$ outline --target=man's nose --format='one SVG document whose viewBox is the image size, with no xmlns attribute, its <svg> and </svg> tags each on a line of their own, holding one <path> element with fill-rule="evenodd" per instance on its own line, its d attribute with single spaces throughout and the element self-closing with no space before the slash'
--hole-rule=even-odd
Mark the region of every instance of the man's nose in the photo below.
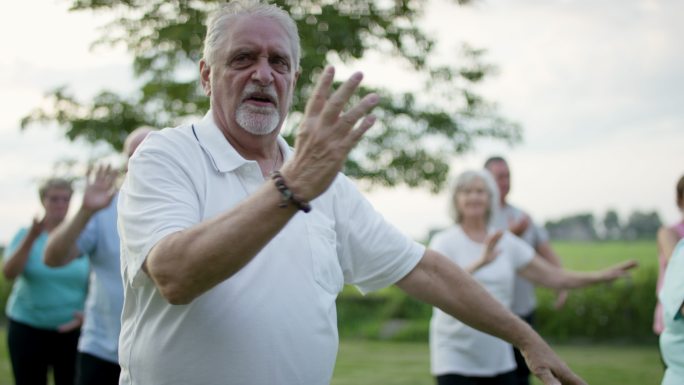
<svg viewBox="0 0 684 385">
<path fill-rule="evenodd" d="M 256 64 L 256 65 L 252 74 L 252 80 L 256 81 L 261 85 L 269 85 L 273 80 L 273 70 L 270 65 L 268 58 L 264 57 L 260 57 Z"/>
</svg>

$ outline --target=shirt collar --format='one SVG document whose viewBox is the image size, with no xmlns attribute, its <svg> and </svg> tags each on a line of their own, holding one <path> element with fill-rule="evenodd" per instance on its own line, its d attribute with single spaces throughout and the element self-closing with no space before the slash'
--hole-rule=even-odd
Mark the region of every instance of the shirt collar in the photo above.
<svg viewBox="0 0 684 385">
<path fill-rule="evenodd" d="M 214 121 L 212 110 L 209 110 L 201 121 L 192 126 L 194 134 L 202 148 L 212 161 L 213 166 L 217 171 L 222 173 L 231 172 L 249 163 L 255 163 L 255 161 L 245 159 L 239 154 L 225 137 Z M 277 140 L 278 145 L 286 162 L 292 155 L 293 151 L 281 135 L 278 135 Z"/>
</svg>

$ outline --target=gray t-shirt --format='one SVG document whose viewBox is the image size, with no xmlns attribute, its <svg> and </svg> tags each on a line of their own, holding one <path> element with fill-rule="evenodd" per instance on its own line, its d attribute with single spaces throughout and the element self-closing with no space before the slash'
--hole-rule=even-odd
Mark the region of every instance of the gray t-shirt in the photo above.
<svg viewBox="0 0 684 385">
<path fill-rule="evenodd" d="M 514 294 L 511 309 L 514 313 L 520 316 L 528 316 L 536 307 L 536 298 L 533 284 L 517 274 L 514 285 Z M 495 220 L 494 226 L 499 229 L 508 229 L 510 224 L 519 220 L 528 215 L 520 209 L 507 203 L 506 205 L 500 208 L 499 214 Z M 524 233 L 520 236 L 524 241 L 535 249 L 542 243 L 548 242 L 548 234 L 545 229 L 537 225 L 532 221 Z"/>
</svg>

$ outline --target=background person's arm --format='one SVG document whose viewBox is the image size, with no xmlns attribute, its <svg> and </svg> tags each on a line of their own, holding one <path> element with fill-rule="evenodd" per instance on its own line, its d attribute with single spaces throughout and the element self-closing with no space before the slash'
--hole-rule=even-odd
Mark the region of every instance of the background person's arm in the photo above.
<svg viewBox="0 0 684 385">
<path fill-rule="evenodd" d="M 32 225 L 21 242 L 19 246 L 5 261 L 3 267 L 3 274 L 6 279 L 13 280 L 22 273 L 29 258 L 31 249 L 35 241 L 43 230 L 45 218 L 41 219 L 43 220 L 33 219 Z"/>
<path fill-rule="evenodd" d="M 562 263 L 560 258 L 555 252 L 551 246 L 550 241 L 542 241 L 537 245 L 535 249 L 538 255 L 544 259 L 549 263 L 559 268 L 562 268 Z M 554 307 L 559 310 L 565 303 L 567 299 L 568 295 L 568 291 L 566 289 L 557 290 L 557 295 Z"/>
<path fill-rule="evenodd" d="M 498 231 L 493 234 L 489 235 L 484 242 L 485 246 L 482 256 L 477 260 L 468 266 L 463 269 L 468 273 L 472 275 L 478 270 L 487 265 L 496 259 L 500 252 L 496 249 L 496 245 L 504 233 L 502 231 Z"/>
<path fill-rule="evenodd" d="M 667 261 L 669 260 L 679 239 L 678 234 L 674 230 L 669 228 L 665 226 L 661 226 L 657 233 L 657 244 L 660 251 Z"/>
<path fill-rule="evenodd" d="M 86 173 L 86 186 L 81 207 L 73 218 L 64 221 L 50 233 L 44 252 L 44 264 L 54 267 L 66 265 L 81 254 L 76 244 L 77 239 L 86 226 L 92 216 L 99 210 L 108 206 L 111 202 L 115 193 L 115 184 L 118 173 L 109 166 L 97 166 L 91 181 L 91 169 Z"/>
<path fill-rule="evenodd" d="M 442 255 L 432 250 L 428 249 L 419 263 L 410 273 L 397 283 L 398 287 L 413 297 L 437 307 L 472 327 L 505 340 L 518 347 L 523 353 L 532 373 L 546 385 L 557 384 L 580 385 L 586 383 L 575 375 L 532 328 L 504 307 L 484 290 L 480 285 L 461 269 Z"/>
<path fill-rule="evenodd" d="M 525 266 L 518 270 L 518 274 L 538 285 L 554 289 L 570 289 L 583 287 L 599 283 L 611 281 L 627 275 L 630 269 L 637 267 L 638 263 L 632 259 L 612 266 L 603 270 L 583 272 L 570 271 L 560 268 L 549 263 L 544 259 L 536 254 L 531 261 Z"/>
</svg>

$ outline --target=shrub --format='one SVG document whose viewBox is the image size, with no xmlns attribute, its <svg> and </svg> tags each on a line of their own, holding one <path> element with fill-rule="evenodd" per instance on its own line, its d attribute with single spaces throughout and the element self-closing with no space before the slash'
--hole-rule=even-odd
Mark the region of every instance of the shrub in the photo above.
<svg viewBox="0 0 684 385">
<path fill-rule="evenodd" d="M 572 291 L 564 307 L 559 310 L 554 310 L 555 295 L 553 291 L 546 289 L 537 289 L 538 301 L 536 325 L 539 332 L 546 338 L 562 342 L 587 340 L 592 341 L 611 341 L 654 342 L 655 338 L 651 331 L 652 317 L 655 304 L 655 288 L 657 273 L 653 266 L 635 272 L 632 278 L 621 279 L 616 282 Z M 425 341 L 428 337 L 428 328 L 432 310 L 430 306 L 409 297 L 396 287 L 391 287 L 380 292 L 363 297 L 349 289 L 345 290 L 337 300 L 340 337 L 345 338 L 361 338 L 412 341 Z"/>
</svg>

